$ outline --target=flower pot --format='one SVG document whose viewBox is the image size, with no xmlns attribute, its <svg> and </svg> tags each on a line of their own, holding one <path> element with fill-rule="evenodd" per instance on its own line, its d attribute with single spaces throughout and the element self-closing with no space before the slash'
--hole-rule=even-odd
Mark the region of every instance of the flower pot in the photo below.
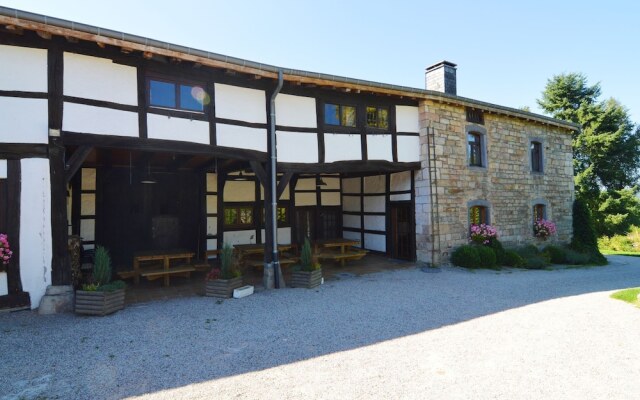
<svg viewBox="0 0 640 400">
<path fill-rule="evenodd" d="M 238 288 L 243 286 L 242 276 L 230 279 L 218 279 L 206 281 L 206 288 L 205 295 L 209 297 L 228 298 L 232 298 L 234 289 Z"/>
<path fill-rule="evenodd" d="M 75 306 L 75 314 L 96 315 L 103 316 L 124 308 L 125 298 L 125 289 L 119 289 L 111 292 L 101 291 L 90 291 L 76 290 Z"/>
<path fill-rule="evenodd" d="M 314 288 L 320 285 L 322 281 L 322 272 L 321 268 L 313 271 L 293 271 L 290 286 L 294 287 L 309 288 L 309 289 Z"/>
</svg>

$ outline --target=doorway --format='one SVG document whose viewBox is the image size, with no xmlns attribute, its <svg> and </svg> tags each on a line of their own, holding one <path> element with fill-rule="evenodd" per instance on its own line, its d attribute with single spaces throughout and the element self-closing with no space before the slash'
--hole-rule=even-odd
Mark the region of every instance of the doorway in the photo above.
<svg viewBox="0 0 640 400">
<path fill-rule="evenodd" d="M 393 258 L 411 261 L 415 261 L 415 231 L 413 219 L 413 208 L 411 202 L 392 202 L 390 206 L 390 225 L 391 257 Z"/>
</svg>

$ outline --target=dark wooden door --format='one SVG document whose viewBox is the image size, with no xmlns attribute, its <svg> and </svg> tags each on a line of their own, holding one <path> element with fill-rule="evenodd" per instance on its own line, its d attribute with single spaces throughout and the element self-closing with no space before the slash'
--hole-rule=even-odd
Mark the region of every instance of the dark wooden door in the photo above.
<svg viewBox="0 0 640 400">
<path fill-rule="evenodd" d="M 316 226 L 316 207 L 295 207 L 295 242 L 303 245 L 305 238 L 309 238 L 312 241 L 316 239 L 316 234 L 315 230 Z"/>
<path fill-rule="evenodd" d="M 317 234 L 317 239 L 326 239 L 342 237 L 341 232 L 341 225 L 340 221 L 341 215 L 341 209 L 338 207 L 323 207 L 319 209 L 318 227 Z"/>
<path fill-rule="evenodd" d="M 390 224 L 391 229 L 389 233 L 391 240 L 391 257 L 398 259 L 411 260 L 415 260 L 415 237 L 412 208 L 410 202 L 405 203 L 391 203 L 390 211 Z"/>
</svg>

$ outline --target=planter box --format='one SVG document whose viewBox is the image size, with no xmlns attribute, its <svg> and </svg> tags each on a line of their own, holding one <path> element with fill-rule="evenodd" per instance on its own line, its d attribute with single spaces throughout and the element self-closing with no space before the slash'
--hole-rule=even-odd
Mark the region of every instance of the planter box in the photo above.
<svg viewBox="0 0 640 400">
<path fill-rule="evenodd" d="M 125 298 L 125 289 L 121 289 L 111 292 L 76 290 L 75 307 L 75 314 L 98 315 L 102 316 L 113 313 L 124 308 Z"/>
<path fill-rule="evenodd" d="M 235 289 L 243 286 L 242 277 L 236 277 L 238 278 L 226 279 L 228 280 L 222 279 L 211 280 L 206 282 L 206 288 L 205 295 L 209 297 L 227 298 L 231 298 Z"/>
<path fill-rule="evenodd" d="M 313 288 L 319 286 L 322 282 L 322 269 L 311 271 L 293 271 L 290 286 L 295 287 L 309 288 Z"/>
</svg>

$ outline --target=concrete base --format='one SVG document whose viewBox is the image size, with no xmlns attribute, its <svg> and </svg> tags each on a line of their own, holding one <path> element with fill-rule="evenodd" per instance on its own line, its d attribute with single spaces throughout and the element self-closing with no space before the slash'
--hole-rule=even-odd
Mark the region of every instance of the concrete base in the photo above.
<svg viewBox="0 0 640 400">
<path fill-rule="evenodd" d="M 274 269 L 272 264 L 264 264 L 263 287 L 266 289 L 275 289 L 275 278 Z M 279 288 L 286 288 L 286 286 L 282 272 L 281 268 L 278 269 L 279 275 Z"/>
<path fill-rule="evenodd" d="M 37 312 L 42 315 L 56 314 L 58 313 L 71 312 L 73 311 L 74 291 L 72 286 L 48 286 L 45 294 L 42 298 Z"/>
</svg>

